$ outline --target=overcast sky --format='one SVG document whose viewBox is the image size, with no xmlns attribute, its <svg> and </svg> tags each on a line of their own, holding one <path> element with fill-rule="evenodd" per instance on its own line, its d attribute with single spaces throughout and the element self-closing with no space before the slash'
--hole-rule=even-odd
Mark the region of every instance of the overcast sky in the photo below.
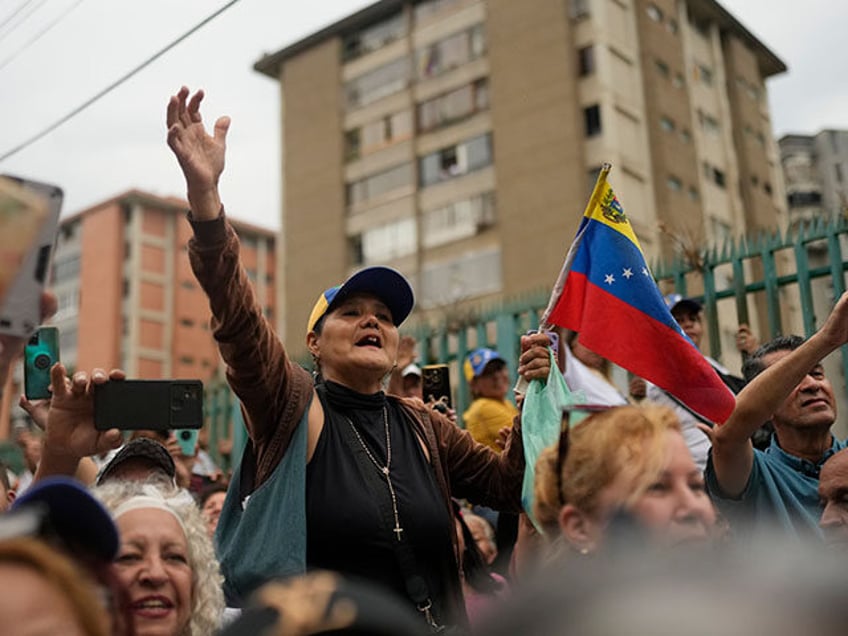
<svg viewBox="0 0 848 636">
<path fill-rule="evenodd" d="M 165 143 L 164 112 L 168 97 L 182 84 L 207 90 L 203 111 L 208 121 L 221 114 L 231 115 L 227 167 L 220 187 L 230 215 L 276 229 L 279 210 L 279 96 L 277 83 L 251 69 L 263 53 L 271 53 L 371 3 L 357 0 L 316 0 L 298 3 L 281 0 L 241 0 L 177 47 L 59 129 L 0 163 L 0 171 L 57 183 L 66 191 L 65 214 L 75 212 L 134 187 L 157 194 L 185 196 L 180 172 Z M 0 5 L 0 156 L 64 116 L 225 4 L 223 0 L 146 0 L 137 3 L 118 0 L 14 0 Z M 823 128 L 848 128 L 848 55 L 841 53 L 848 19 L 848 1 L 808 0 L 802 4 L 788 0 L 725 0 L 722 4 L 784 60 L 790 71 L 768 82 L 775 135 L 791 132 L 813 133 Z M 33 44 L 28 43 L 55 20 L 56 24 Z"/>
</svg>

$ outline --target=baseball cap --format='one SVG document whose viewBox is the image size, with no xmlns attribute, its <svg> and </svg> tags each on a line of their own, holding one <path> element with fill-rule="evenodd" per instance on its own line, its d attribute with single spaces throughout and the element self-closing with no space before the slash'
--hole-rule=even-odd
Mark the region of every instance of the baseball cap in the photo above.
<svg viewBox="0 0 848 636">
<path fill-rule="evenodd" d="M 422 371 L 420 367 L 414 363 L 411 363 L 402 369 L 401 376 L 406 377 L 410 375 L 413 375 L 421 377 L 422 375 Z"/>
<path fill-rule="evenodd" d="M 369 293 L 374 295 L 382 301 L 390 309 L 395 326 L 399 326 L 411 311 L 414 305 L 414 296 L 413 291 L 409 283 L 401 273 L 394 269 L 382 266 L 374 266 L 356 272 L 341 285 L 329 288 L 320 295 L 313 308 L 307 324 L 307 332 L 312 331 L 320 319 L 331 309 L 334 302 L 340 302 L 347 297 L 355 293 Z"/>
<path fill-rule="evenodd" d="M 665 296 L 665 302 L 673 316 L 676 312 L 699 313 L 702 309 L 702 304 L 691 298 L 685 298 L 681 295 L 677 293 L 672 293 Z"/>
<path fill-rule="evenodd" d="M 105 508 L 82 484 L 68 477 L 50 477 L 37 482 L 13 502 L 10 514 L 38 507 L 44 512 L 49 529 L 60 538 L 72 553 L 81 550 L 101 561 L 111 562 L 117 554 L 119 547 L 119 538 L 118 531 L 110 514 Z"/>
<path fill-rule="evenodd" d="M 463 366 L 465 378 L 467 382 L 471 382 L 475 378 L 482 374 L 487 364 L 494 360 L 504 360 L 496 351 L 486 348 L 478 348 L 470 353 L 466 359 Z"/>
<path fill-rule="evenodd" d="M 347 580 L 335 573 L 317 570 L 304 575 L 267 583 L 254 594 L 252 605 L 244 610 L 241 615 L 221 632 L 221 636 L 249 636 L 294 633 L 305 635 L 322 634 L 351 634 L 375 636 L 404 636 L 423 635 L 428 632 L 424 621 L 410 605 L 384 589 L 366 581 Z"/>
<path fill-rule="evenodd" d="M 167 449 L 160 443 L 155 440 L 144 437 L 140 437 L 127 442 L 103 468 L 98 475 L 96 482 L 99 486 L 116 472 L 121 465 L 133 459 L 139 459 L 149 462 L 152 469 L 160 471 L 171 480 L 175 480 L 176 470 L 174 461 Z"/>
</svg>

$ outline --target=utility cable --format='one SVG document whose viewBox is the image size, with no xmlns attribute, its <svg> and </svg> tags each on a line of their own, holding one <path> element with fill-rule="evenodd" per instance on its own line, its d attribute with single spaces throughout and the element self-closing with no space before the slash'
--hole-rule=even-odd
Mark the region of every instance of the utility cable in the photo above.
<svg viewBox="0 0 848 636">
<path fill-rule="evenodd" d="M 167 45 L 140 64 L 103 89 L 70 112 L 25 141 L 0 155 L 0 163 L 38 141 L 95 103 L 121 85 L 145 68 L 231 7 L 241 0 L 231 0 L 172 42 Z"/>
<path fill-rule="evenodd" d="M 18 15 L 22 10 L 33 4 L 33 0 L 28 0 L 23 4 L 0 24 L 0 40 L 5 38 L 28 19 L 32 15 L 45 4 L 47 0 L 41 0 L 33 6 L 30 7 L 29 11 L 19 16 Z M 2 34 L 3 28 L 8 26 L 6 32 Z M 17 22 L 11 22 L 18 16 Z"/>
<path fill-rule="evenodd" d="M 0 63 L 0 71 L 9 64 L 28 48 L 34 44 L 60 22 L 85 0 L 77 0 L 74 4 L 67 9 L 34 36 L 26 42 L 7 58 Z"/>
</svg>

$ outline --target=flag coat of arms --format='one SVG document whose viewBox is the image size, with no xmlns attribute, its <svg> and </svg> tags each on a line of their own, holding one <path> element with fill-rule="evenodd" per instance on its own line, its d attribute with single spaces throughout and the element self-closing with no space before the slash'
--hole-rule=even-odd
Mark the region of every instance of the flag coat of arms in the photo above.
<svg viewBox="0 0 848 636">
<path fill-rule="evenodd" d="M 672 317 L 648 267 L 638 240 L 622 207 L 606 179 L 610 166 L 604 164 L 542 320 L 542 324 L 552 324 L 579 332 L 581 343 L 596 353 L 669 392 L 694 411 L 713 422 L 724 423 L 735 406 L 735 397 Z"/>
</svg>

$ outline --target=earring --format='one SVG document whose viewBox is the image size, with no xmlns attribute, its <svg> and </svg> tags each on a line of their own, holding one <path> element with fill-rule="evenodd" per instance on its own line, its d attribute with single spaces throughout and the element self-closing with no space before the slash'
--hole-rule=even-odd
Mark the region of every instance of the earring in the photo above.
<svg viewBox="0 0 848 636">
<path fill-rule="evenodd" d="M 314 379 L 320 375 L 320 358 L 318 354 L 312 352 L 313 369 L 312 374 Z"/>
<path fill-rule="evenodd" d="M 589 548 L 584 546 L 579 549 L 579 553 L 581 556 L 585 556 L 588 555 L 590 551 Z"/>
</svg>

